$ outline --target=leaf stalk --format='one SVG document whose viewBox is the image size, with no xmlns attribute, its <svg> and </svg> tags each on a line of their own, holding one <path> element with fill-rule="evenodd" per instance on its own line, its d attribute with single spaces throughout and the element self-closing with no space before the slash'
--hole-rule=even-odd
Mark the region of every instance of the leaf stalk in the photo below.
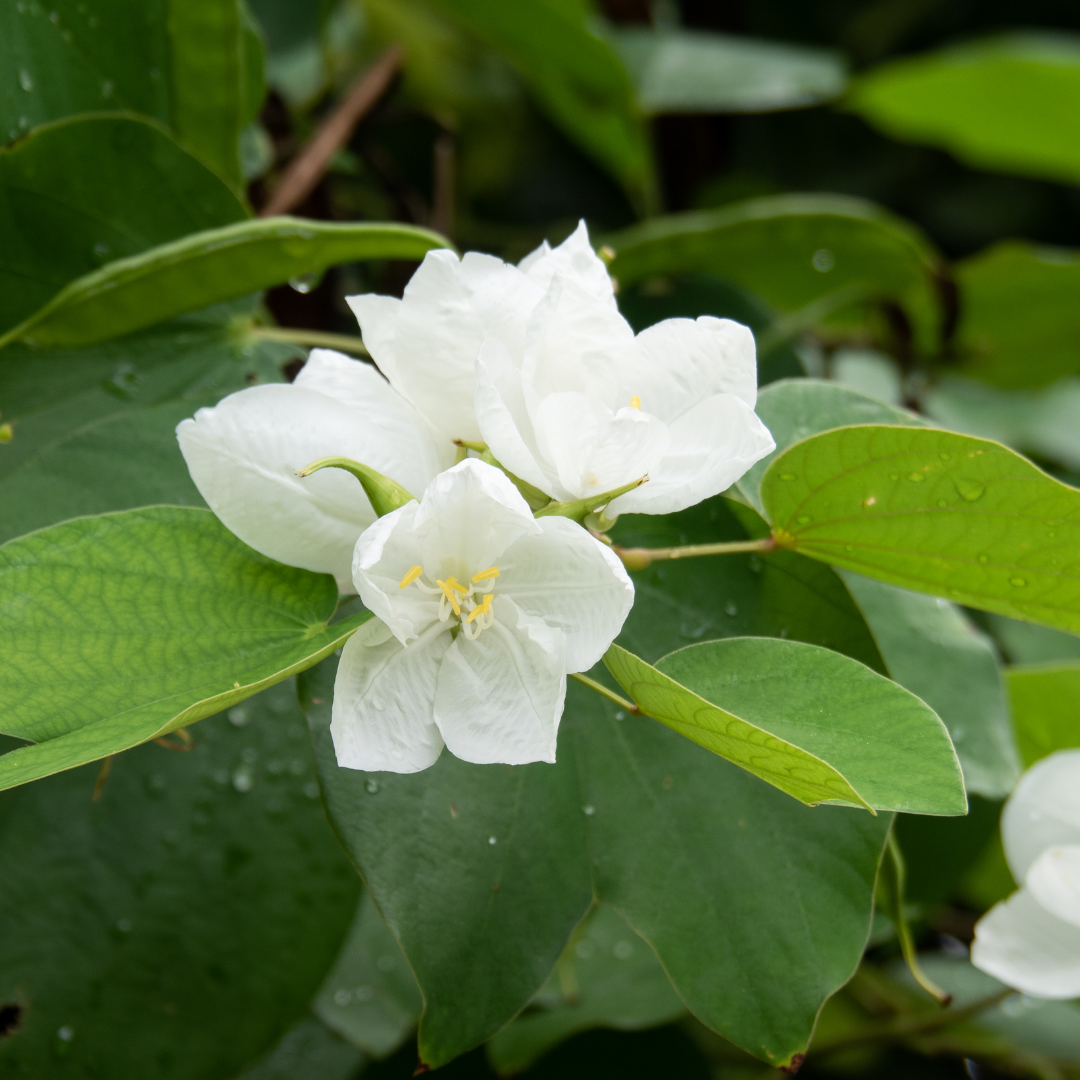
<svg viewBox="0 0 1080 1080">
<path fill-rule="evenodd" d="M 773 552 L 780 546 L 772 536 L 764 538 L 751 540 L 661 548 L 626 548 L 616 545 L 613 549 L 629 570 L 639 570 L 647 568 L 654 561 L 668 560 L 715 555 L 735 554 L 751 552 Z"/>
</svg>

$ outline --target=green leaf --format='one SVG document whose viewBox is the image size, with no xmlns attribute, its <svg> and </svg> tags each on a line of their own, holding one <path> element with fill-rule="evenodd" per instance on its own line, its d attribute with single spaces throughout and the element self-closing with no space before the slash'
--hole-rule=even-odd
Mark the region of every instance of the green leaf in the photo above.
<svg viewBox="0 0 1080 1080">
<path fill-rule="evenodd" d="M 484 44 L 505 56 L 528 86 L 542 109 L 586 152 L 621 182 L 643 211 L 655 200 L 655 182 L 646 128 L 637 107 L 629 77 L 612 48 L 588 29 L 583 5 L 565 5 L 561 8 L 545 0 L 518 0 L 511 6 L 499 0 L 431 0 L 431 5 L 464 26 Z"/>
<path fill-rule="evenodd" d="M 984 618 L 990 631 L 1011 664 L 1023 665 L 1061 661 L 1080 661 L 1080 638 L 1075 635 L 993 614 L 987 614 Z"/>
<path fill-rule="evenodd" d="M 327 1026 L 376 1059 L 380 1059 L 395 1052 L 415 1030 L 423 1005 L 419 990 L 406 959 L 368 894 L 364 894 L 339 956 L 314 1000 L 313 1011 Z"/>
<path fill-rule="evenodd" d="M 245 219 L 245 208 L 221 180 L 180 146 L 157 124 L 133 117 L 100 115 L 60 121 L 42 127 L 0 154 L 0 249 L 5 253 L 0 272 L 0 330 L 5 330 L 27 318 L 68 283 L 114 259 L 128 257 L 192 233 Z"/>
<path fill-rule="evenodd" d="M 761 498 L 761 480 L 770 464 L 790 446 L 808 436 L 842 426 L 876 424 L 923 426 L 926 422 L 917 415 L 887 404 L 840 385 L 813 379 L 802 378 L 781 381 L 767 387 L 759 394 L 755 410 L 772 435 L 777 449 L 746 472 L 734 487 L 759 513 L 763 512 Z"/>
<path fill-rule="evenodd" d="M 1038 246 L 1018 241 L 1004 241 L 957 264 L 956 271 L 962 299 L 956 346 L 964 358 L 964 369 L 979 378 L 1005 388 L 1042 386 L 1066 375 L 1080 374 L 1080 314 L 1074 301 L 1080 286 L 1080 254 L 1072 250 Z M 1076 83 L 1080 95 L 1080 64 Z"/>
<path fill-rule="evenodd" d="M 902 587 L 945 597 L 959 603 L 1071 631 L 1080 630 L 1080 581 L 1071 566 L 1080 538 L 1080 492 L 1053 479 L 1025 459 L 999 444 L 933 429 L 863 426 L 845 428 L 813 436 L 788 449 L 768 467 L 761 488 L 763 506 L 782 542 L 807 555 Z"/>
<path fill-rule="evenodd" d="M 162 503 L 200 506 L 205 505 L 188 473 L 174 434 L 177 423 L 203 406 L 213 405 L 224 395 L 256 382 L 280 381 L 280 364 L 303 350 L 251 337 L 246 332 L 255 301 L 247 299 L 189 315 L 135 334 L 84 349 L 35 349 L 15 343 L 0 352 L 0 419 L 9 425 L 10 439 L 0 447 L 0 542 L 72 517 Z"/>
<path fill-rule="evenodd" d="M 613 26 L 606 34 L 626 65 L 635 84 L 639 104 L 646 113 L 756 113 L 812 106 L 834 99 L 843 93 L 846 83 L 845 63 L 839 54 L 830 51 L 782 44 L 771 41 L 692 30 L 668 29 L 657 30 Z"/>
<path fill-rule="evenodd" d="M 674 1021 L 687 1011 L 649 945 L 643 941 L 611 907 L 600 904 L 575 931 L 559 959 L 555 970 L 530 1004 L 528 1010 L 495 1035 L 487 1044 L 487 1055 L 496 1072 L 505 1077 L 526 1070 L 532 1062 L 576 1033 L 599 1027 L 621 1030 L 638 1030 Z"/>
<path fill-rule="evenodd" d="M 1080 747 L 1080 725 L 1076 722 L 1080 707 L 1080 663 L 1017 666 L 1006 669 L 1005 673 L 1017 739 L 1025 768 L 1058 750 Z"/>
<path fill-rule="evenodd" d="M 654 670 L 615 645 L 604 658 L 608 668 L 644 711 L 686 736 L 808 803 L 837 802 L 912 813 L 947 815 L 966 813 L 967 806 L 960 768 L 945 727 L 929 707 L 900 686 L 841 654 L 803 643 L 770 638 L 733 638 L 685 647 L 659 660 Z M 799 760 L 768 742 L 750 751 L 742 761 L 720 743 L 740 736 L 737 723 L 757 730 L 746 739 L 750 745 L 770 735 L 803 752 Z M 830 778 L 809 770 L 811 756 L 829 766 Z M 839 776 L 848 790 L 841 794 L 835 781 Z"/>
<path fill-rule="evenodd" d="M 869 932 L 873 883 L 890 815 L 855 814 L 844 808 L 808 808 L 649 720 L 628 718 L 587 688 L 570 683 L 555 765 L 474 766 L 445 755 L 422 774 L 363 773 L 336 767 L 328 728 L 334 673 L 332 660 L 303 675 L 300 686 L 314 736 L 321 782 L 332 821 L 415 971 L 427 1004 L 418 1039 L 422 1060 L 435 1066 L 470 1048 L 505 1024 L 539 989 L 593 897 L 613 906 L 655 951 L 679 994 L 700 1020 L 763 1059 L 781 1066 L 805 1050 L 819 1006 L 855 971 Z"/>
<path fill-rule="evenodd" d="M 355 1080 L 367 1063 L 364 1053 L 329 1028 L 316 1017 L 306 1016 L 286 1034 L 268 1055 L 251 1068 L 241 1073 L 237 1080 Z"/>
<path fill-rule="evenodd" d="M 716 210 L 692 212 L 655 218 L 607 238 L 616 253 L 610 271 L 624 287 L 654 277 L 707 271 L 755 293 L 780 311 L 791 312 L 821 303 L 811 322 L 818 322 L 833 312 L 876 301 L 894 301 L 902 307 L 914 329 L 916 346 L 934 351 L 942 330 L 938 290 L 944 262 L 927 239 L 911 224 L 864 200 L 838 195 L 783 195 L 752 199 Z"/>
<path fill-rule="evenodd" d="M 338 950 L 356 906 L 360 884 L 323 818 L 294 686 L 285 683 L 198 727 L 190 753 L 150 744 L 114 760 L 95 798 L 99 767 L 81 768 L 6 794 L 0 815 L 0 1000 L 22 1006 L 21 1024 L 0 1040 L 0 1073 L 7 1077 L 103 1077 L 180 1080 L 232 1077 L 268 1049 L 302 1016 Z"/>
<path fill-rule="evenodd" d="M 283 566 L 248 549 L 207 511 L 164 506 L 74 520 L 0 545 L 0 636 L 6 663 L 0 669 L 1 731 L 35 743 L 0 756 L 0 790 L 126 749 L 209 716 L 313 664 L 341 646 L 370 613 L 328 626 L 338 598 L 333 578 Z"/>
<path fill-rule="evenodd" d="M 861 610 L 885 660 L 890 677 L 932 707 L 948 729 L 963 771 L 966 790 L 991 798 L 1003 798 L 1013 790 L 1020 771 L 1001 671 L 993 645 L 954 605 L 944 600 L 916 594 L 844 570 L 839 573 Z"/>
<path fill-rule="evenodd" d="M 943 147 L 965 162 L 978 167 L 1072 183 L 1080 182 L 1080 40 L 1076 36 L 1046 32 L 1002 35 L 891 62 L 854 81 L 846 105 L 887 134 L 903 140 Z"/>
<path fill-rule="evenodd" d="M 0 337 L 0 348 L 16 339 L 38 346 L 72 347 L 95 344 L 207 306 L 240 297 L 345 262 L 378 259 L 421 259 L 428 250 L 449 244 L 437 234 L 417 227 L 387 223 L 341 224 L 279 217 L 250 221 L 193 234 L 182 239 L 112 263 L 72 283 L 26 321 Z"/>
</svg>

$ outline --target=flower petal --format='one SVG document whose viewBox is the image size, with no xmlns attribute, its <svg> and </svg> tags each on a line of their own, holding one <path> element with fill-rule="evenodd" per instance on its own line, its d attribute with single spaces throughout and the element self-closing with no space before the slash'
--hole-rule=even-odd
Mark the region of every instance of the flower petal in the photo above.
<svg viewBox="0 0 1080 1080">
<path fill-rule="evenodd" d="M 573 233 L 557 248 L 552 249 L 546 240 L 535 250 L 518 264 L 520 269 L 544 291 L 548 288 L 555 274 L 560 274 L 565 278 L 571 280 L 595 298 L 613 307 L 616 305 L 613 285 L 605 263 L 596 255 L 590 243 L 586 224 L 582 219 Z"/>
<path fill-rule="evenodd" d="M 1046 849 L 1032 865 L 1028 871 L 1025 881 L 1026 887 L 1041 906 L 1062 920 L 1080 928 L 1080 845 L 1056 846 Z"/>
<path fill-rule="evenodd" d="M 410 774 L 428 768 L 438 759 L 444 744 L 432 714 L 440 664 L 451 642 L 448 627 L 437 624 L 407 647 L 402 646 L 379 620 L 372 619 L 358 630 L 344 646 L 336 677 L 332 710 L 331 731 L 339 767 Z"/>
<path fill-rule="evenodd" d="M 565 670 L 571 672 L 586 671 L 599 661 L 621 629 L 634 601 L 634 588 L 620 559 L 606 546 L 593 538 L 584 528 L 564 517 L 545 517 L 538 520 L 543 534 L 523 537 L 512 545 L 502 557 L 498 592 L 510 598 L 523 611 L 564 632 L 566 645 Z"/>
<path fill-rule="evenodd" d="M 356 544 L 352 564 L 353 581 L 364 605 L 386 625 L 402 645 L 407 645 L 439 619 L 439 600 L 415 585 L 401 586 L 402 581 L 413 567 L 422 564 L 423 557 L 422 546 L 415 534 L 415 520 L 420 508 L 418 502 L 413 502 L 375 521 L 360 537 Z"/>
<path fill-rule="evenodd" d="M 538 446 L 542 455 L 557 469 L 558 497 L 571 500 L 585 498 L 615 489 L 649 474 L 661 462 L 670 442 L 668 427 L 655 417 L 636 408 L 623 408 L 614 413 L 604 403 L 581 393 L 553 393 L 541 401 L 533 416 Z"/>
<path fill-rule="evenodd" d="M 475 441 L 481 437 L 473 412 L 473 383 L 475 362 L 483 341 L 490 336 L 502 341 L 515 355 L 522 352 L 527 321 L 542 293 L 519 269 L 491 256 L 469 253 L 460 261 L 455 253 L 442 249 L 429 252 L 409 283 L 400 304 L 390 305 L 384 297 L 358 296 L 346 298 L 357 317 L 370 353 L 393 384 L 445 438 Z"/>
<path fill-rule="evenodd" d="M 476 459 L 466 459 L 453 468 L 438 475 L 425 492 L 415 519 L 414 531 L 423 556 L 418 561 L 432 580 L 445 579 L 452 575 L 465 582 L 469 576 L 495 565 L 502 553 L 521 536 L 539 533 L 540 527 L 520 493 L 502 471 Z"/>
<path fill-rule="evenodd" d="M 1062 921 L 1041 906 L 1028 889 L 1023 888 L 992 909 L 976 926 L 971 958 L 974 965 L 1010 986 L 1036 997 L 1067 999 L 1080 996 L 1080 928 Z"/>
<path fill-rule="evenodd" d="M 670 425 L 671 441 L 664 457 L 651 469 L 648 483 L 614 500 L 607 511 L 609 516 L 631 512 L 665 514 L 684 509 L 727 489 L 757 461 L 771 453 L 775 446 L 774 440 L 751 408 L 734 395 L 721 394 L 700 403 Z"/>
<path fill-rule="evenodd" d="M 1002 817 L 1001 834 L 1007 860 L 1015 880 L 1023 882 L 1031 865 L 1046 848 L 1057 845 L 1080 845 L 1080 750 L 1066 750 L 1055 753 L 1032 766 L 1022 777 L 1015 791 L 1006 804 Z"/>
<path fill-rule="evenodd" d="M 535 761 L 555 762 L 557 731 L 563 708 L 566 686 L 564 663 L 565 645 L 562 632 L 536 617 L 525 614 L 505 595 L 497 595 L 493 602 L 494 624 L 472 641 L 459 634 L 442 659 L 435 698 L 434 719 L 448 748 L 459 758 L 476 763 L 522 764 Z"/>
</svg>

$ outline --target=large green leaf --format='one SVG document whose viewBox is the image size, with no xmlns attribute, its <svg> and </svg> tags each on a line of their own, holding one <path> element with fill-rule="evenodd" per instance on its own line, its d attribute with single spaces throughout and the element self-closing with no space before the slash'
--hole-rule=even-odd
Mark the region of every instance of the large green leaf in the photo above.
<svg viewBox="0 0 1080 1080">
<path fill-rule="evenodd" d="M 942 596 L 967 605 L 1071 631 L 1080 630 L 1080 580 L 1073 561 L 1080 539 L 1080 492 L 1057 481 L 1002 445 L 935 429 L 859 425 L 815 435 L 789 448 L 769 466 L 761 486 L 762 503 L 781 543 L 813 557 L 903 587 Z"/>
<path fill-rule="evenodd" d="M 1006 669 L 1006 678 L 1018 744 L 1026 767 L 1058 750 L 1080 747 L 1080 663 L 1024 665 Z"/>
<path fill-rule="evenodd" d="M 1043 247 L 1017 241 L 1005 241 L 957 264 L 956 272 L 962 299 L 956 346 L 965 354 L 964 368 L 980 378 L 1006 388 L 1042 386 L 1061 377 L 1080 373 L 1080 312 L 1075 301 L 1080 287 L 1080 255 L 1073 250 Z M 1080 63 L 1078 59 L 1077 84 L 1080 95 Z"/>
<path fill-rule="evenodd" d="M 0 331 L 23 321 L 67 284 L 113 259 L 127 257 L 198 231 L 225 225 L 247 217 L 243 206 L 223 182 L 154 123 L 132 117 L 94 115 L 47 124 L 0 154 L 0 248 L 5 254 L 0 270 Z"/>
<path fill-rule="evenodd" d="M 0 639 L 5 660 L 0 673 L 0 731 L 34 743 L 0 756 L 0 790 L 124 750 L 211 715 L 315 663 L 342 645 L 368 613 L 328 626 L 338 599 L 333 578 L 283 566 L 253 552 L 227 531 L 209 511 L 165 506 L 78 519 L 0 545 Z"/>
<path fill-rule="evenodd" d="M 942 329 L 938 289 L 944 263 L 929 241 L 913 226 L 873 204 L 857 198 L 835 195 L 782 195 L 753 199 L 719 209 L 658 217 L 607 238 L 616 253 L 610 272 L 625 286 L 649 278 L 709 271 L 753 292 L 781 311 L 790 312 L 820 303 L 811 320 L 816 323 L 837 310 L 872 301 L 892 301 L 901 305 L 913 327 L 918 347 L 933 351 Z"/>
<path fill-rule="evenodd" d="M 967 806 L 960 767 L 944 725 L 928 706 L 902 687 L 841 654 L 803 643 L 770 638 L 732 638 L 685 647 L 662 658 L 654 669 L 614 645 L 605 658 L 606 666 L 644 711 L 686 736 L 809 804 L 825 801 L 915 813 L 943 815 L 964 814 Z M 722 742 L 739 737 L 738 721 L 756 729 L 745 761 L 727 751 Z M 830 779 L 811 771 L 810 756 L 830 766 Z M 837 790 L 836 777 L 843 778 L 847 792 Z M 762 734 L 787 743 L 783 750 Z M 798 747 L 806 752 L 800 760 L 790 752 Z"/>
<path fill-rule="evenodd" d="M 523 1071 L 537 1058 L 576 1033 L 597 1027 L 636 1030 L 672 1021 L 687 1011 L 651 948 L 629 928 L 625 921 L 608 905 L 599 905 L 572 935 L 554 971 L 523 1014 L 499 1032 L 487 1043 L 487 1055 L 498 1074 L 505 1076 Z"/>
<path fill-rule="evenodd" d="M 72 517 L 162 503 L 202 506 L 204 502 L 191 480 L 175 437 L 175 425 L 194 411 L 252 383 L 281 380 L 280 363 L 303 351 L 247 335 L 253 300 L 243 300 L 185 316 L 135 334 L 84 349 L 35 349 L 15 343 L 0 352 L 0 419 L 9 426 L 10 440 L 0 445 L 0 542 Z"/>
<path fill-rule="evenodd" d="M 651 944 L 681 997 L 699 1019 L 763 1059 L 781 1065 L 805 1049 L 820 1004 L 854 972 L 869 930 L 873 881 L 889 818 L 833 807 L 810 809 L 651 721 L 629 718 L 577 683 L 569 685 L 556 765 L 470 766 L 447 754 L 422 774 L 363 773 L 336 767 L 328 728 L 334 673 L 332 660 L 305 674 L 300 685 L 314 735 L 320 775 L 330 816 L 415 971 L 426 1001 L 419 1039 L 422 1061 L 439 1065 L 484 1039 L 508 1021 L 540 988 L 576 924 L 594 898 L 609 903 Z"/>
<path fill-rule="evenodd" d="M 974 166 L 1074 183 L 1080 182 L 1080 40 L 1070 34 L 1026 33 L 995 37 L 892 62 L 855 80 L 847 101 L 848 106 L 887 134 L 905 140 L 939 146 Z"/>
<path fill-rule="evenodd" d="M 428 250 L 449 244 L 445 239 L 429 230 L 390 223 L 341 224 L 280 217 L 243 222 L 202 232 L 107 265 L 71 283 L 39 311 L 0 338 L 0 347 L 16 339 L 40 346 L 74 347 L 93 344 L 193 311 L 310 274 L 318 274 L 333 265 L 352 261 L 382 259 L 421 259 Z"/>
<path fill-rule="evenodd" d="M 757 113 L 817 105 L 840 96 L 847 85 L 844 60 L 834 52 L 738 36 L 671 28 L 657 30 L 635 27 L 612 27 L 607 35 L 622 58 L 635 83 L 639 105 L 646 113 Z"/>
<path fill-rule="evenodd" d="M 200 1080 L 233 1076 L 272 1045 L 304 1012 L 332 961 L 354 912 L 360 885 L 326 825 L 293 685 L 283 684 L 198 727 L 192 751 L 180 754 L 152 744 L 115 759 L 95 798 L 99 767 L 82 768 L 6 794 L 0 813 L 0 1000 L 22 1009 L 21 1022 L 0 1041 L 0 1072 L 7 1078 L 70 1080 L 106 1076 L 114 1080 Z"/>
<path fill-rule="evenodd" d="M 501 0 L 428 0 L 433 7 L 456 20 L 488 46 L 506 57 L 529 87 L 541 107 L 583 149 L 618 179 L 643 209 L 654 199 L 652 164 L 646 128 L 637 107 L 630 79 L 612 48 L 588 29 L 584 4 L 557 5 L 547 0 L 518 0 L 510 6 Z"/>
<path fill-rule="evenodd" d="M 963 771 L 966 790 L 991 798 L 1002 798 L 1011 792 L 1019 776 L 1019 764 L 998 657 L 992 644 L 954 605 L 945 600 L 917 594 L 843 570 L 840 574 L 872 631 L 892 678 L 932 707 L 948 729 Z"/>
<path fill-rule="evenodd" d="M 287 1032 L 269 1054 L 239 1076 L 236 1080 L 357 1080 L 367 1064 L 366 1055 L 315 1017 L 308 1015 Z"/>
</svg>

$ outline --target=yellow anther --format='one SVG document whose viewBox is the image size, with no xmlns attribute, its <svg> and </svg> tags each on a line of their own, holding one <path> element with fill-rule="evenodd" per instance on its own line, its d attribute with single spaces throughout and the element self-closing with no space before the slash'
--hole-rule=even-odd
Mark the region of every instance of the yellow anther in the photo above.
<svg viewBox="0 0 1080 1080">
<path fill-rule="evenodd" d="M 463 595 L 467 594 L 469 590 L 458 582 L 454 576 L 450 576 L 446 582 L 447 586 L 459 593 Z"/>
<path fill-rule="evenodd" d="M 637 395 L 632 395 L 630 403 L 630 407 L 641 410 L 641 398 Z"/>
<path fill-rule="evenodd" d="M 460 605 L 453 591 L 453 577 L 449 581 L 437 580 L 436 584 L 441 590 L 448 601 L 455 614 L 460 616 L 461 612 Z"/>
<path fill-rule="evenodd" d="M 420 577 L 423 571 L 421 565 L 415 565 L 408 571 L 399 584 L 399 588 L 403 589 Z"/>
<path fill-rule="evenodd" d="M 488 613 L 493 597 L 493 593 L 488 593 L 484 595 L 482 603 L 478 605 L 471 611 L 466 620 L 466 624 L 472 623 L 475 619 Z"/>
<path fill-rule="evenodd" d="M 493 566 L 474 575 L 471 580 L 475 583 L 484 581 L 496 578 L 500 576 L 500 572 L 499 568 Z"/>
</svg>

